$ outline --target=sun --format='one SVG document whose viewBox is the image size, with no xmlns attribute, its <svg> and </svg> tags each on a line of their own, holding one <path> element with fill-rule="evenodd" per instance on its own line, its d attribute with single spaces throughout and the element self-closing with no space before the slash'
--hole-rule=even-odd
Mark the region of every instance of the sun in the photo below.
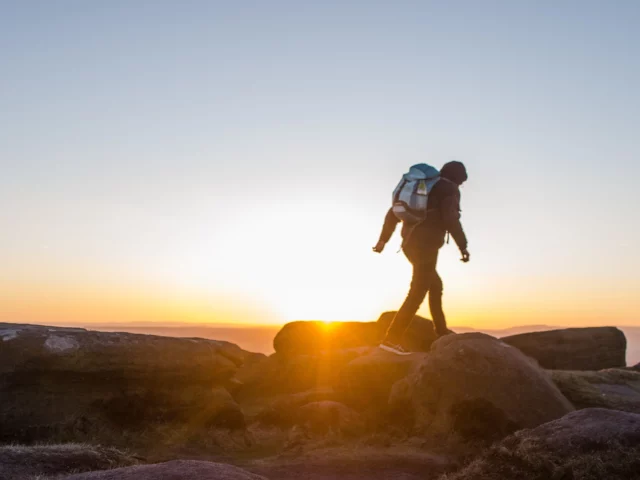
<svg viewBox="0 0 640 480">
<path fill-rule="evenodd" d="M 370 218 L 356 207 L 343 204 L 332 204 L 324 196 L 319 203 L 263 205 L 251 212 L 251 222 L 246 221 L 247 216 L 240 213 L 231 217 L 223 229 L 210 232 L 217 244 L 213 251 L 206 235 L 196 244 L 185 245 L 184 250 L 190 252 L 189 261 L 174 265 L 171 271 L 172 282 L 203 291 L 222 291 L 231 301 L 261 305 L 282 323 L 298 320 L 341 321 L 349 320 L 372 321 L 383 311 L 391 309 L 403 301 L 410 278 L 410 267 L 402 255 L 396 254 L 399 244 L 399 233 L 383 255 L 373 253 L 370 248 L 377 240 L 381 220 L 376 216 Z"/>
</svg>

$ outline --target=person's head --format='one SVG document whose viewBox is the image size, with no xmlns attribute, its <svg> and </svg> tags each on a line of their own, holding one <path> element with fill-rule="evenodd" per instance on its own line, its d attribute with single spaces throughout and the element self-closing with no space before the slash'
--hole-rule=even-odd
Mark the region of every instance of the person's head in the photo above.
<svg viewBox="0 0 640 480">
<path fill-rule="evenodd" d="M 466 169 L 463 163 L 458 161 L 452 161 L 445 164 L 440 171 L 440 176 L 449 180 L 458 185 L 462 185 L 466 181 L 468 177 Z"/>
</svg>

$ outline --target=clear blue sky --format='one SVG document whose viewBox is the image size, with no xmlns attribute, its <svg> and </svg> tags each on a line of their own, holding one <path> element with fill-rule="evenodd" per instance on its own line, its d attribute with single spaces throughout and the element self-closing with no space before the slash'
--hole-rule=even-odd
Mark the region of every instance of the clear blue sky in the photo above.
<svg viewBox="0 0 640 480">
<path fill-rule="evenodd" d="M 459 266 L 452 246 L 441 261 L 452 323 L 498 323 L 638 323 L 640 167 L 640 1 L 413 1 L 378 2 L 56 1 L 0 1 L 0 232 L 0 291 L 10 292 L 0 319 L 48 320 L 47 304 L 56 320 L 90 318 L 88 303 L 98 310 L 122 303 L 112 314 L 131 320 L 156 318 L 132 306 L 139 298 L 179 317 L 254 320 L 259 310 L 268 321 L 304 317 L 368 318 L 381 309 L 398 307 L 408 285 L 408 271 L 402 257 L 388 252 L 381 258 L 370 255 L 395 183 L 410 164 L 425 161 L 439 166 L 452 158 L 466 162 L 471 178 L 463 190 L 463 220 L 470 238 L 471 264 Z"/>
</svg>

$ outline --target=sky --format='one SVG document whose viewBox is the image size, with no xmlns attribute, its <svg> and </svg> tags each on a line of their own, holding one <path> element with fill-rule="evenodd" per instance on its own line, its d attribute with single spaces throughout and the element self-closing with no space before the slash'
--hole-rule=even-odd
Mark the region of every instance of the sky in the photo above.
<svg viewBox="0 0 640 480">
<path fill-rule="evenodd" d="M 413 163 L 465 162 L 470 179 L 462 188 L 462 220 L 468 236 L 472 262 L 463 265 L 453 243 L 442 248 L 438 268 L 445 285 L 444 305 L 450 325 L 492 328 L 527 324 L 576 325 L 640 325 L 639 181 L 640 175 L 640 3 L 633 0 L 477 1 L 160 1 L 0 1 L 0 321 L 41 323 L 112 322 L 279 323 L 297 319 L 372 320 L 385 310 L 398 309 L 409 287 L 411 268 L 399 250 L 399 231 L 382 255 L 372 254 L 395 184 Z"/>
</svg>

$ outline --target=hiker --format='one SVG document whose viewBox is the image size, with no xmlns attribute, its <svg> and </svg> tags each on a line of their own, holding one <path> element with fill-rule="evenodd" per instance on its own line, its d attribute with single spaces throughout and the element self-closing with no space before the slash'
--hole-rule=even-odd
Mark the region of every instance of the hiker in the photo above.
<svg viewBox="0 0 640 480">
<path fill-rule="evenodd" d="M 470 257 L 467 247 L 467 239 L 460 221 L 460 193 L 459 186 L 467 180 L 467 173 L 464 164 L 455 160 L 445 164 L 439 173 L 436 169 L 425 164 L 414 166 L 394 192 L 394 205 L 387 213 L 378 243 L 373 248 L 374 252 L 381 253 L 394 232 L 398 223 L 403 219 L 402 234 L 403 239 L 402 250 L 413 267 L 412 281 L 408 295 L 392 321 L 380 346 L 384 350 L 400 355 L 407 355 L 411 353 L 402 346 L 402 338 L 422 303 L 429 292 L 429 305 L 438 338 L 449 333 L 442 307 L 443 282 L 436 270 L 439 249 L 444 245 L 445 237 L 448 233 L 452 236 L 462 255 L 461 261 L 468 262 Z M 405 202 L 398 202 L 399 192 L 406 184 L 410 175 L 415 167 L 424 167 L 433 171 L 431 177 L 435 183 L 429 184 L 429 177 L 411 191 L 409 195 L 425 195 L 424 215 L 420 218 L 411 217 L 411 222 L 404 215 L 410 210 Z"/>
</svg>

